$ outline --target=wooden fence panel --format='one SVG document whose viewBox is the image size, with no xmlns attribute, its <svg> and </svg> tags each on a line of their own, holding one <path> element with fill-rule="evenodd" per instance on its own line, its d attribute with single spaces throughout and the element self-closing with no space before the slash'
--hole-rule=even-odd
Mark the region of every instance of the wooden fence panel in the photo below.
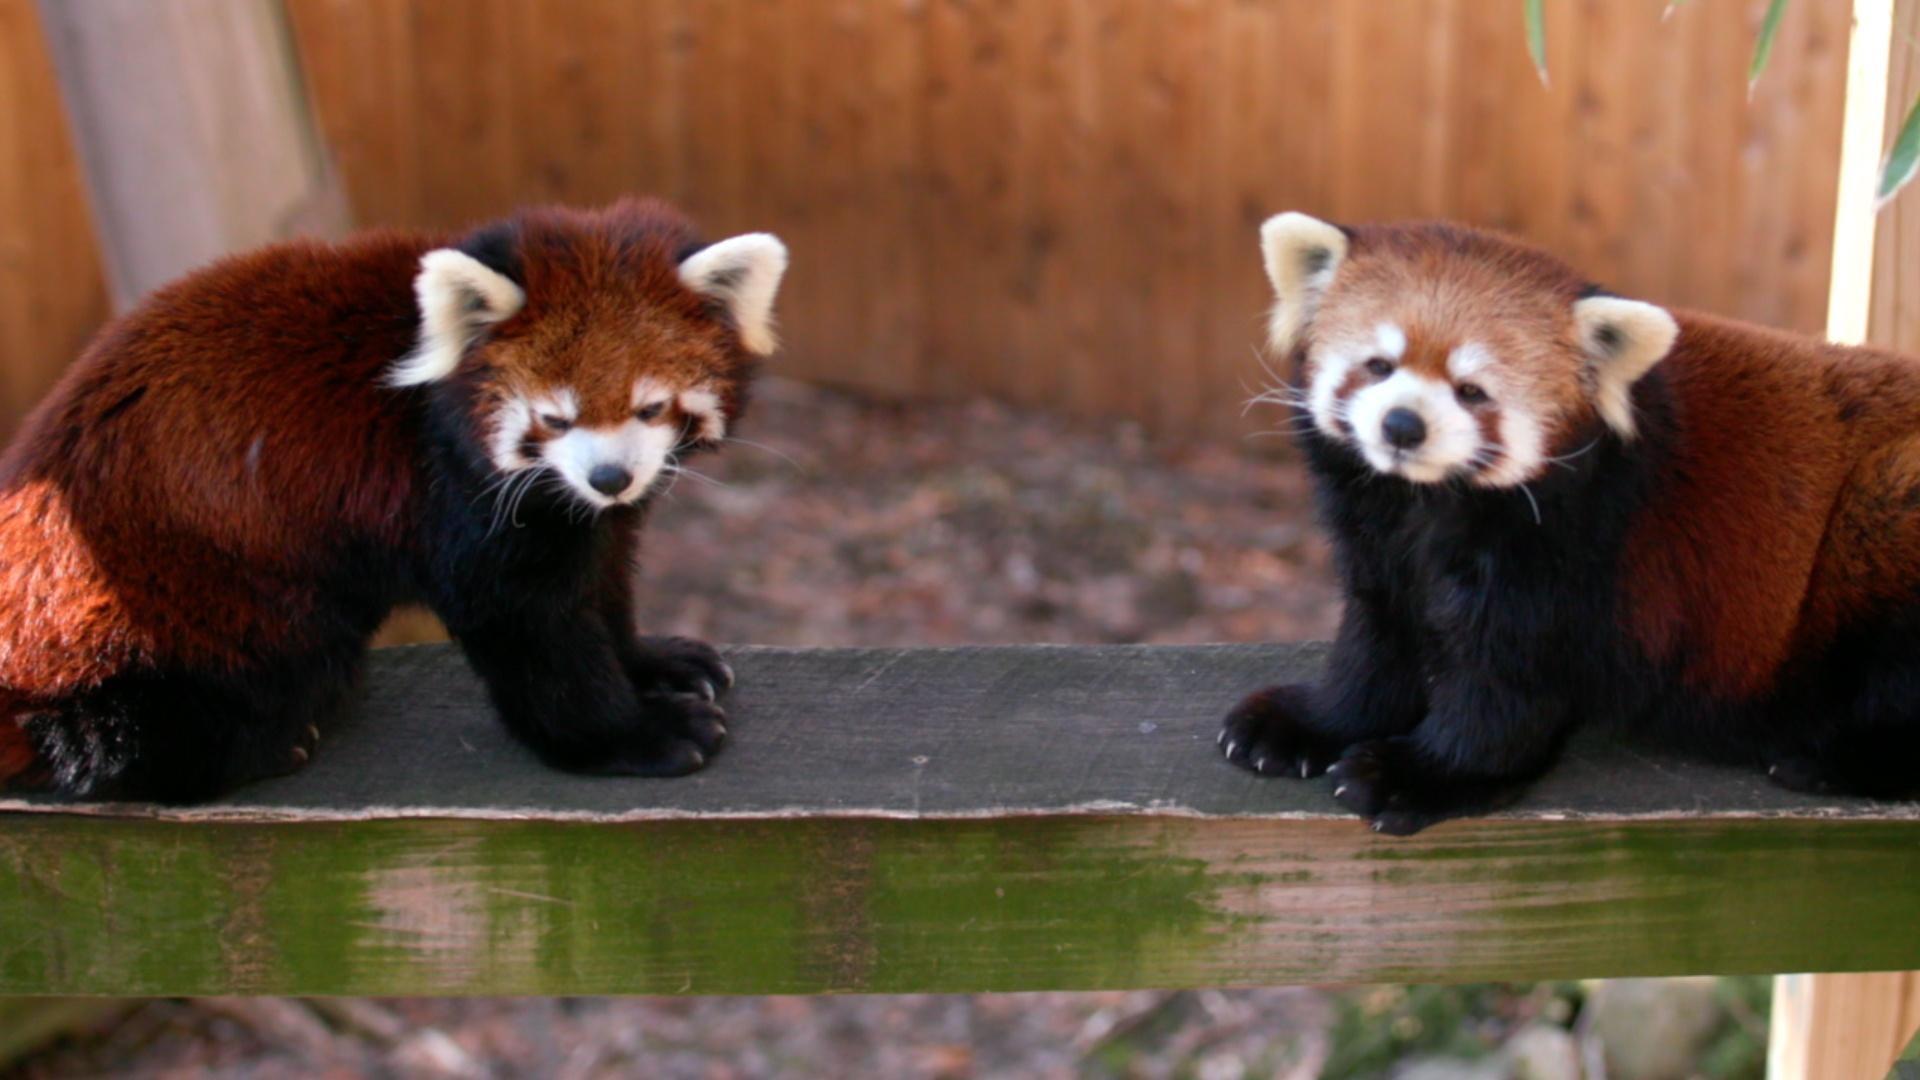
<svg viewBox="0 0 1920 1080">
<path fill-rule="evenodd" d="M 66 129 L 57 86 L 33 0 L 0 0 L 0 437 L 11 431 L 18 419 L 41 396 L 106 313 L 108 301 L 76 155 Z"/>
<path fill-rule="evenodd" d="M 1445 214 L 1513 229 L 1557 249 L 1622 290 L 1816 332 L 1822 324 L 1845 52 L 1845 5 L 1794 4 L 1754 102 L 1745 100 L 1745 66 L 1760 1 L 1691 4 L 1663 26 L 1659 4 L 1550 4 L 1552 88 L 1537 85 L 1512 6 L 1447 0 L 1326 6 L 1317 0 L 1053 1 L 752 0 L 741 4 L 598 0 L 535 7 L 524 0 L 453 6 L 426 0 L 289 0 L 321 106 L 363 219 L 453 225 L 536 198 L 594 202 L 628 190 L 654 190 L 685 203 L 715 231 L 778 228 L 796 251 L 785 310 L 789 372 L 908 394 L 981 388 L 1018 399 L 1196 425 L 1228 417 L 1258 371 L 1249 354 L 1265 299 L 1252 233 L 1262 216 L 1291 206 L 1346 219 Z"/>
<path fill-rule="evenodd" d="M 681 201 L 715 232 L 777 228 L 796 252 L 784 314 L 790 348 L 780 370 L 895 393 L 996 392 L 1018 400 L 1198 427 L 1230 416 L 1259 372 L 1251 355 L 1266 298 L 1252 235 L 1264 215 L 1291 206 L 1346 220 L 1439 214 L 1505 227 L 1542 242 L 1623 291 L 1815 332 L 1822 326 L 1845 63 L 1846 4 L 1793 4 L 1754 101 L 1744 95 L 1747 49 L 1764 0 L 1689 3 L 1662 25 L 1659 4 L 1566 0 L 1548 5 L 1551 88 L 1535 80 L 1512 5 L 1443 0 L 1331 5 L 1314 0 L 1048 0 L 752 0 L 718 5 L 682 0 L 475 0 L 286 0 L 319 110 L 362 222 L 453 226 L 539 199 L 595 203 L 629 191 L 654 191 Z M 0 340 L 0 423 L 40 390 L 103 311 L 97 271 L 30 0 L 0 0 L 0 156 L 0 249 L 8 282 Z"/>
</svg>

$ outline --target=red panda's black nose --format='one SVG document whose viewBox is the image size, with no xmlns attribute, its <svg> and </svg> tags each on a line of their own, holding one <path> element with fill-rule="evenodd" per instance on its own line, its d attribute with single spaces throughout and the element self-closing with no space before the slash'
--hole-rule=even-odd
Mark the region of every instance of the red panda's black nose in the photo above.
<svg viewBox="0 0 1920 1080">
<path fill-rule="evenodd" d="M 1409 450 L 1419 446 L 1425 439 L 1426 427 L 1421 417 L 1410 409 L 1398 407 L 1388 411 L 1382 421 L 1382 434 L 1386 441 L 1396 449 Z"/>
<path fill-rule="evenodd" d="M 618 465 L 602 464 L 592 468 L 588 477 L 588 483 L 594 489 L 604 495 L 613 496 L 625 491 L 631 482 L 632 476 L 628 470 Z"/>
</svg>

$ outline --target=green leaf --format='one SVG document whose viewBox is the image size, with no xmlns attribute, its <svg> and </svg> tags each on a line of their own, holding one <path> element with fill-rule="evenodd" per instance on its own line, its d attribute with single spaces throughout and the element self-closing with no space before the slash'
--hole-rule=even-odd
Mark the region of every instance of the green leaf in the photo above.
<svg viewBox="0 0 1920 1080">
<path fill-rule="evenodd" d="M 1886 205 L 1902 187 L 1913 180 L 1920 165 L 1920 99 L 1916 99 L 1905 118 L 1883 165 L 1877 189 L 1877 209 Z"/>
<path fill-rule="evenodd" d="M 1544 0 L 1523 0 L 1528 51 L 1543 86 L 1550 85 L 1547 66 L 1543 6 Z"/>
<path fill-rule="evenodd" d="M 1750 99 L 1759 79 L 1768 64 L 1782 18 L 1786 10 L 1787 0 L 1770 0 L 1769 6 L 1763 19 L 1755 45 L 1750 67 L 1748 92 Z"/>
</svg>

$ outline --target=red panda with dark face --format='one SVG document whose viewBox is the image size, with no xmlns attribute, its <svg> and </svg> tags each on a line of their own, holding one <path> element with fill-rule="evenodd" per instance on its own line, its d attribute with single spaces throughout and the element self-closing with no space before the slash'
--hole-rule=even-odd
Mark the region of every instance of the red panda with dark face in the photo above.
<svg viewBox="0 0 1920 1080">
<path fill-rule="evenodd" d="M 441 617 L 483 679 L 510 730 L 554 765 L 580 771 L 669 776 L 699 768 L 727 734 L 715 697 L 732 679 L 717 653 L 697 641 L 640 638 L 632 625 L 631 572 L 641 518 L 687 455 L 719 445 L 742 408 L 755 360 L 772 352 L 771 306 L 788 258 L 778 239 L 757 233 L 703 246 L 682 215 L 658 201 L 629 200 L 597 212 L 537 209 L 459 237 L 372 231 L 337 244 L 298 241 L 227 259 L 160 290 L 102 331 L 0 458 L 0 765 L 6 785 L 76 795 L 195 800 L 302 763 L 348 688 L 372 633 L 397 603 L 424 602 Z"/>
<path fill-rule="evenodd" d="M 1229 759 L 1265 775 L 1332 775 L 1335 798 L 1385 832 L 1408 833 L 1441 818 L 1500 806 L 1551 764 L 1569 730 L 1589 721 L 1617 721 L 1685 746 L 1754 763 L 1791 788 L 1887 796 L 1920 792 L 1920 359 L 1819 341 L 1604 294 L 1551 256 L 1498 236 L 1439 223 L 1340 228 L 1300 214 L 1280 214 L 1262 227 L 1263 260 L 1277 295 L 1269 344 L 1290 362 L 1295 382 L 1267 397 L 1290 403 L 1346 586 L 1347 605 L 1325 677 L 1317 684 L 1269 688 L 1243 701 L 1227 718 L 1219 743 Z"/>
</svg>

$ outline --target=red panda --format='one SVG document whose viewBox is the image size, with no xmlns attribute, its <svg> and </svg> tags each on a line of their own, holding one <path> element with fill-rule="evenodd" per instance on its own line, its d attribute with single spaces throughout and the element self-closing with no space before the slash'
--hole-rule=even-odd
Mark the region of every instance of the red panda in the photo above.
<svg viewBox="0 0 1920 1080">
<path fill-rule="evenodd" d="M 0 783 L 78 796 L 194 801 L 301 764 L 351 685 L 372 633 L 396 604 L 421 601 L 440 616 L 477 670 L 510 731 L 553 765 L 577 771 L 668 776 L 699 768 L 726 738 L 725 716 L 714 699 L 732 681 L 729 667 L 704 643 L 637 636 L 630 593 L 638 530 L 653 497 L 672 481 L 686 455 L 718 446 L 741 411 L 755 362 L 774 351 L 770 312 L 788 257 L 776 237 L 755 233 L 703 246 L 685 217 L 658 200 L 626 200 L 603 210 L 535 209 L 459 236 L 373 230 L 335 244 L 296 241 L 220 261 L 160 290 L 103 329 L 0 456 Z"/>
<path fill-rule="evenodd" d="M 1751 762 L 1791 788 L 1893 797 L 1920 792 L 1920 360 L 1883 351 L 1846 347 L 1607 294 L 1549 255 L 1497 235 L 1439 223 L 1342 228 L 1293 212 L 1270 219 L 1260 232 L 1266 272 L 1277 294 L 1269 346 L 1289 363 L 1294 382 L 1263 397 L 1290 405 L 1346 590 L 1344 618 L 1321 681 L 1258 691 L 1229 713 L 1218 742 L 1229 759 L 1264 775 L 1332 775 L 1335 799 L 1392 834 L 1504 804 L 1550 765 L 1570 730 L 1589 721 L 1614 721 L 1688 748 Z"/>
</svg>

